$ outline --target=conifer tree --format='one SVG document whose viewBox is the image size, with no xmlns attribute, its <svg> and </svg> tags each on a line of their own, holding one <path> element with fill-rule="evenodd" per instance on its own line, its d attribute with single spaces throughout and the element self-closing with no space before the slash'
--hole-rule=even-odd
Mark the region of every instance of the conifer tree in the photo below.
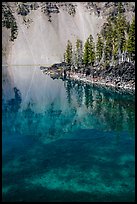
<svg viewBox="0 0 137 204">
<path fill-rule="evenodd" d="M 70 65 L 72 64 L 72 43 L 68 40 L 67 46 L 64 56 L 65 62 Z"/>
<path fill-rule="evenodd" d="M 87 39 L 84 46 L 83 62 L 85 65 L 86 67 L 88 64 L 88 55 L 89 49 L 88 51 L 89 43 Z"/>
<path fill-rule="evenodd" d="M 112 39 L 113 35 L 113 29 L 112 24 L 110 20 L 111 19 L 108 19 L 108 23 L 105 25 L 104 30 L 104 40 L 105 44 L 104 49 L 104 60 L 106 64 L 109 64 L 112 58 L 113 43 Z"/>
<path fill-rule="evenodd" d="M 76 44 L 76 65 L 78 69 L 82 64 L 82 58 L 83 54 L 82 47 L 82 41 L 79 39 L 77 39 Z"/>
<path fill-rule="evenodd" d="M 89 65 L 93 65 L 95 61 L 95 46 L 92 35 L 90 35 L 88 39 L 89 44 L 88 42 L 89 45 L 88 48 L 88 61 Z"/>
<path fill-rule="evenodd" d="M 99 63 L 102 57 L 103 51 L 103 40 L 100 34 L 98 34 L 98 37 L 96 47 L 96 57 L 98 61 Z"/>
<path fill-rule="evenodd" d="M 127 45 L 127 49 L 129 56 L 131 59 L 131 60 L 135 60 L 135 18 L 133 18 L 133 19 L 130 26 L 128 36 Z"/>
<path fill-rule="evenodd" d="M 86 65 L 92 65 L 93 65 L 93 64 L 95 60 L 95 47 L 92 35 L 90 35 L 86 41 L 84 47 L 83 61 L 86 67 Z"/>
<path fill-rule="evenodd" d="M 105 44 L 104 55 L 105 53 L 105 60 L 109 62 L 110 64 L 110 60 L 113 64 L 114 62 L 114 61 L 119 59 L 121 58 L 121 54 L 126 51 L 126 33 L 127 25 L 125 17 L 123 13 L 124 9 L 122 3 L 123 2 L 118 2 L 118 14 L 112 18 L 111 17 L 111 16 L 107 18 L 108 22 L 104 25 L 102 32 L 104 38 Z"/>
<path fill-rule="evenodd" d="M 118 5 L 118 14 L 116 18 L 116 32 L 118 44 L 118 50 L 119 54 L 118 52 L 119 56 L 122 52 L 124 52 L 126 48 L 126 39 L 125 34 L 126 28 L 127 24 L 126 26 L 126 21 L 125 17 L 123 13 L 123 7 L 122 2 L 119 2 Z"/>
<path fill-rule="evenodd" d="M 112 63 L 115 63 L 118 58 L 118 37 L 116 31 L 117 33 L 116 29 L 117 31 L 117 28 L 114 20 L 112 31 Z"/>
<path fill-rule="evenodd" d="M 71 70 L 75 71 L 77 68 L 77 56 L 76 49 L 74 47 L 72 54 L 72 65 L 73 65 L 71 69 Z"/>
<path fill-rule="evenodd" d="M 121 12 L 122 14 L 124 9 L 123 8 L 122 2 L 118 2 L 118 11 L 119 15 Z"/>
</svg>

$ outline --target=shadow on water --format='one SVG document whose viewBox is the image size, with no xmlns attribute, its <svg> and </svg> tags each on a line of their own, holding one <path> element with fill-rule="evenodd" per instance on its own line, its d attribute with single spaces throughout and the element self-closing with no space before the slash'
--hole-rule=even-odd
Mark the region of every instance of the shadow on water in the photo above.
<svg viewBox="0 0 137 204">
<path fill-rule="evenodd" d="M 135 117 L 135 110 L 134 97 L 130 95 L 114 93 L 114 92 L 73 81 L 67 80 L 61 82 L 60 80 L 55 80 L 51 82 L 52 89 L 59 90 L 63 90 L 64 95 L 58 96 L 51 101 L 52 97 L 47 97 L 47 99 L 44 111 L 40 113 L 35 110 L 35 106 L 36 102 L 31 99 L 23 110 L 22 107 L 22 94 L 18 87 L 14 87 L 15 98 L 8 101 L 3 101 L 3 112 L 2 123 L 3 139 L 2 143 L 3 149 L 3 162 L 2 160 L 3 168 L 2 182 L 3 186 L 3 201 L 82 201 L 134 201 L 134 178 L 135 174 L 134 169 L 135 165 L 134 160 L 134 133 L 135 125 L 134 121 Z"/>
<path fill-rule="evenodd" d="M 83 135 L 79 133 L 80 140 L 77 139 L 79 135 L 75 135 L 70 139 L 61 139 L 49 144 L 41 144 L 41 142 L 36 141 L 27 148 L 25 147 L 24 151 L 16 151 L 11 154 L 7 154 L 4 158 L 3 183 L 3 187 L 9 186 L 9 190 L 3 193 L 3 197 L 5 201 L 20 200 L 32 201 L 37 200 L 41 197 L 41 200 L 46 201 L 55 201 L 56 199 L 60 201 L 65 201 L 66 198 L 71 201 L 75 200 L 80 201 L 83 194 L 83 199 L 85 198 L 89 201 L 99 201 L 99 199 L 107 201 L 116 201 L 116 198 L 125 201 L 126 199 L 133 200 L 134 196 L 133 188 L 134 186 L 134 165 L 133 144 L 122 140 L 126 135 L 122 135 L 119 144 L 115 143 L 114 135 L 110 133 L 105 133 L 97 142 L 95 139 L 95 134 L 97 139 L 102 132 L 97 132 L 97 130 L 93 130 L 89 133 L 93 133 L 94 139 L 88 135 L 88 138 L 84 140 Z M 32 194 L 37 190 L 37 194 Z M 102 190 L 102 184 L 104 185 Z M 121 197 L 122 193 L 124 197 Z"/>
<path fill-rule="evenodd" d="M 73 192 L 70 190 L 66 190 L 52 189 L 52 190 L 45 187 L 44 188 L 41 186 L 36 187 L 28 186 L 26 189 L 26 186 L 21 186 L 24 188 L 19 188 L 18 190 L 15 188 L 13 188 L 11 195 L 10 194 L 9 198 L 4 198 L 4 202 L 6 202 L 10 200 L 10 202 L 18 201 L 27 202 L 67 202 L 86 202 L 84 201 L 93 202 L 99 202 L 104 200 L 107 202 L 118 202 L 116 201 L 123 202 L 134 202 L 134 200 L 131 193 L 129 192 L 125 197 L 125 193 L 121 192 L 121 194 L 114 195 L 101 193 L 95 192 L 93 194 L 86 192 Z M 13 197 L 13 192 L 15 196 L 16 195 L 17 196 Z M 30 189 L 28 192 L 28 188 Z M 21 190 L 24 189 L 24 191 Z"/>
</svg>

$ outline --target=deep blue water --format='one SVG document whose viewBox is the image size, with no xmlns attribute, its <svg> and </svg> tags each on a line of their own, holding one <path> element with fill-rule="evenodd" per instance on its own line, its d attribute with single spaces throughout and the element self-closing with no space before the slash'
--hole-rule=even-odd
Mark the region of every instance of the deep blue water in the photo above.
<svg viewBox="0 0 137 204">
<path fill-rule="evenodd" d="M 71 81 L 53 80 L 48 76 L 42 75 L 41 71 L 36 71 L 35 76 L 32 81 L 22 75 L 14 75 L 14 85 L 11 89 L 12 95 L 9 99 L 7 96 L 10 92 L 6 91 L 6 86 L 3 86 L 2 117 L 2 185 L 3 201 L 50 201 L 56 201 L 60 202 L 71 201 L 95 201 L 134 201 L 135 197 L 135 106 L 134 95 L 118 93 L 113 91 L 88 85 L 78 82 Z M 17 67 L 14 71 L 17 73 Z"/>
</svg>

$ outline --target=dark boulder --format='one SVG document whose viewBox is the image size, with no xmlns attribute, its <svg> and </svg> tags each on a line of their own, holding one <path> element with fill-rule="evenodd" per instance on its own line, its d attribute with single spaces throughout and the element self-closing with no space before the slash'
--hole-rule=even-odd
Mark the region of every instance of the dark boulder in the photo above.
<svg viewBox="0 0 137 204">
<path fill-rule="evenodd" d="M 66 67 L 67 65 L 67 63 L 65 62 L 60 62 L 62 63 L 57 63 L 52 65 L 51 68 L 56 68 L 56 69 L 60 67 Z"/>
</svg>

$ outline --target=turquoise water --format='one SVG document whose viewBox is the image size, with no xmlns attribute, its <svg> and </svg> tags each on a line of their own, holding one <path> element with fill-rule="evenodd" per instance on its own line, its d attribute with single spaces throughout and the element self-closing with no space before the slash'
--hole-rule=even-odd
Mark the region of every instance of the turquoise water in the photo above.
<svg viewBox="0 0 137 204">
<path fill-rule="evenodd" d="M 103 201 L 134 201 L 135 197 L 135 106 L 134 96 L 129 94 L 117 93 L 113 91 L 68 80 L 54 80 L 49 77 L 44 75 L 39 70 L 35 72 L 35 77 L 31 80 L 23 75 L 14 75 L 14 86 L 11 88 L 13 93 L 10 99 L 7 97 L 8 91 L 5 91 L 7 86 L 3 86 L 2 117 L 2 185 L 3 201 L 50 201 L 48 202 L 56 201 L 60 202 L 71 201 L 69 202 L 78 201 Z M 14 73 L 18 73 L 20 68 L 14 68 Z"/>
</svg>

